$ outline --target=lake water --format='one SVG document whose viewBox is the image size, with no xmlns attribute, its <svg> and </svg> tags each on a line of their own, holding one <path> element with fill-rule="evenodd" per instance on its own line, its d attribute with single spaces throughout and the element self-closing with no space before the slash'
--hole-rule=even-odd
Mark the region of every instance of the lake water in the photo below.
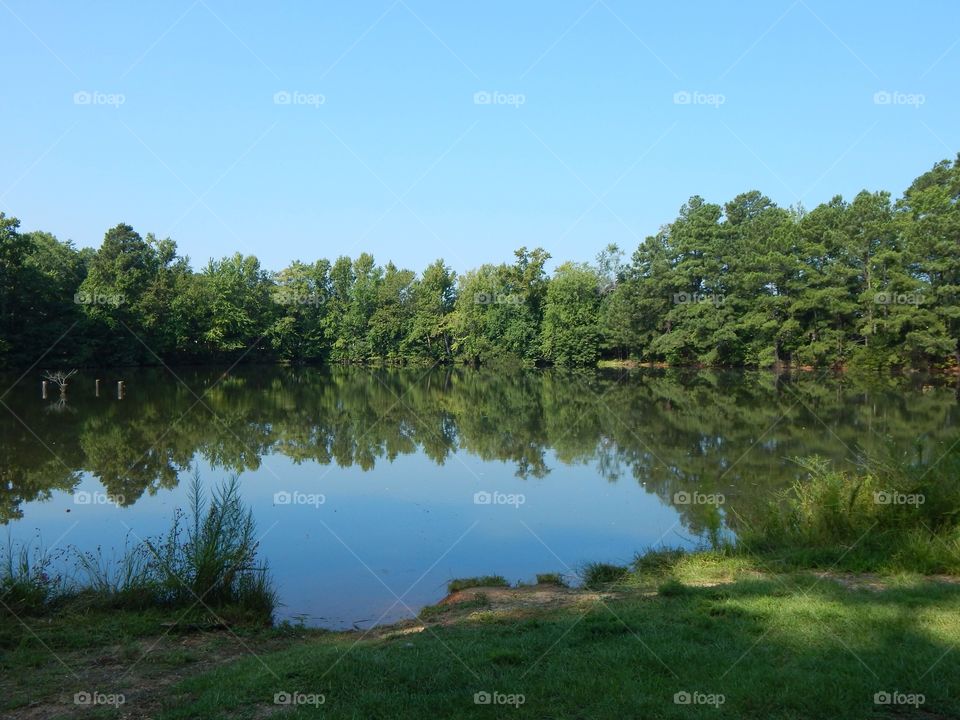
<svg viewBox="0 0 960 720">
<path fill-rule="evenodd" d="M 646 547 L 706 545 L 760 514 L 775 494 L 803 476 L 791 458 L 816 454 L 851 467 L 860 454 L 884 452 L 935 460 L 955 436 L 958 416 L 957 389 L 944 381 L 913 377 L 865 383 L 826 374 L 719 373 L 655 370 L 582 372 L 448 369 L 297 369 L 246 367 L 229 371 L 194 368 L 88 371 L 72 378 L 65 404 L 53 388 L 45 401 L 41 396 L 39 371 L 0 379 L 0 516 L 13 543 L 40 541 L 47 548 L 101 549 L 106 558 L 121 552 L 126 541 L 160 535 L 185 501 L 193 468 L 209 487 L 239 472 L 244 500 L 252 509 L 281 600 L 278 616 L 330 628 L 366 627 L 407 617 L 444 596 L 448 579 L 498 573 L 513 581 L 532 581 L 537 572 L 571 573 L 587 561 L 627 562 Z M 126 381 L 125 398 L 117 399 L 116 380 Z M 95 378 L 103 378 L 100 396 L 95 396 Z"/>
</svg>

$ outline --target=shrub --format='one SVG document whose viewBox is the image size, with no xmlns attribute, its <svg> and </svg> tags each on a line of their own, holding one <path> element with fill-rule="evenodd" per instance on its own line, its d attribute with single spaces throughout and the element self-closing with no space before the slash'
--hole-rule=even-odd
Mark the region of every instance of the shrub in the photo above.
<svg viewBox="0 0 960 720">
<path fill-rule="evenodd" d="M 642 574 L 661 575 L 670 572 L 678 562 L 687 555 L 683 549 L 664 549 L 657 550 L 651 549 L 642 554 L 635 556 L 632 565 L 635 571 Z"/>
</svg>

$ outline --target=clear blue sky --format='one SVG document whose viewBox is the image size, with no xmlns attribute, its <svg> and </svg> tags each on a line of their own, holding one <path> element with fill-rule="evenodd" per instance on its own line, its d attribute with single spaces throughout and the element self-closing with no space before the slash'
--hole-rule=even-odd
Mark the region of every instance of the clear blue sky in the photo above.
<svg viewBox="0 0 960 720">
<path fill-rule="evenodd" d="M 489 261 L 509 260 L 515 247 L 542 245 L 557 259 L 589 260 L 609 241 L 631 251 L 695 193 L 721 203 L 748 189 L 760 189 L 780 204 L 813 206 L 839 192 L 848 198 L 864 187 L 900 193 L 914 177 L 960 149 L 960 5 L 953 1 L 919 3 L 802 1 L 649 3 L 624 0 L 466 3 L 422 0 L 280 3 L 177 0 L 155 3 L 0 0 L 2 83 L 0 87 L 0 210 L 20 217 L 24 229 L 45 229 L 81 245 L 99 246 L 106 228 L 124 220 L 141 232 L 172 236 L 196 266 L 236 250 L 257 255 L 266 268 L 280 269 L 291 260 L 370 252 L 418 271 L 440 255 L 459 271 Z M 291 93 L 289 105 L 274 102 L 281 92 Z M 889 92 L 887 104 L 875 102 L 877 92 Z"/>
</svg>

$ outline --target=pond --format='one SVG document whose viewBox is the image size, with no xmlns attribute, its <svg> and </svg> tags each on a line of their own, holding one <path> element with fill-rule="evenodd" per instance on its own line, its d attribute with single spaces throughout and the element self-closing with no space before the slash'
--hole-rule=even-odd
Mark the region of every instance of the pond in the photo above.
<svg viewBox="0 0 960 720">
<path fill-rule="evenodd" d="M 239 473 L 244 501 L 251 507 L 282 604 L 277 617 L 330 628 L 367 627 L 408 617 L 444 596 L 448 579 L 498 573 L 512 582 L 533 580 L 536 573 L 559 572 L 570 576 L 587 561 L 625 562 L 647 547 L 699 547 L 733 534 L 804 474 L 793 458 L 818 455 L 851 468 L 864 453 L 936 460 L 952 440 L 958 420 L 957 389 L 946 382 L 916 376 L 865 382 L 826 373 L 690 372 L 656 369 L 627 371 L 317 368 L 238 367 L 82 371 L 71 379 L 65 401 L 54 388 L 42 398 L 39 371 L 3 377 L 0 416 L 0 521 L 7 525 L 8 543 L 38 543 L 49 549 L 101 550 L 105 557 L 120 556 L 125 544 L 160 535 L 186 500 L 192 472 L 198 472 L 208 489 Z M 124 396 L 118 399 L 116 382 L 125 380 Z"/>
</svg>

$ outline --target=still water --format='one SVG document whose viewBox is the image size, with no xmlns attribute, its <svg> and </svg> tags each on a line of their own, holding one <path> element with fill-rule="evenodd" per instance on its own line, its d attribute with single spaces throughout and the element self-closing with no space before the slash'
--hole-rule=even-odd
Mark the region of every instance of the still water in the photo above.
<svg viewBox="0 0 960 720">
<path fill-rule="evenodd" d="M 12 543 L 36 542 L 48 549 L 100 550 L 104 557 L 119 556 L 126 543 L 160 535 L 186 501 L 190 477 L 196 470 L 208 488 L 237 473 L 261 535 L 260 552 L 269 563 L 282 603 L 277 616 L 331 628 L 365 627 L 406 617 L 443 596 L 449 578 L 501 573 L 510 581 L 531 581 L 537 572 L 572 573 L 588 561 L 628 562 L 635 552 L 654 546 L 694 547 L 733 533 L 803 474 L 792 458 L 818 455 L 852 468 L 861 455 L 885 452 L 917 459 L 938 457 L 955 436 L 958 417 L 957 389 L 945 382 L 915 377 L 866 382 L 829 375 L 640 370 L 627 372 L 495 371 L 461 369 L 243 368 L 228 371 L 190 368 L 82 372 L 71 379 L 65 402 L 54 388 L 42 399 L 39 372 L 0 378 L 0 517 Z M 125 397 L 117 399 L 116 380 L 126 381 Z M 95 378 L 103 378 L 99 398 L 95 393 Z"/>
</svg>

